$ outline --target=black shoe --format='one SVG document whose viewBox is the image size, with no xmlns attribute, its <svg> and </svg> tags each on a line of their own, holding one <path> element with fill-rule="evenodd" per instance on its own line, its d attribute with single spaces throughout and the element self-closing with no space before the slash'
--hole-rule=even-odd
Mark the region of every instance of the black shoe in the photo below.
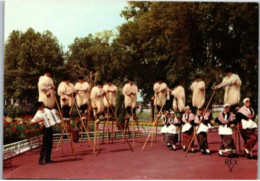
<svg viewBox="0 0 260 181">
<path fill-rule="evenodd" d="M 250 154 L 248 154 L 247 157 L 247 159 L 253 159 L 253 156 Z"/>
<path fill-rule="evenodd" d="M 39 164 L 40 165 L 44 165 L 45 164 L 42 159 L 41 161 L 40 159 Z"/>
<path fill-rule="evenodd" d="M 238 158 L 238 154 L 237 153 L 233 153 L 228 156 L 230 158 Z"/>
<path fill-rule="evenodd" d="M 45 163 L 54 163 L 56 161 L 50 160 L 46 160 Z"/>
</svg>

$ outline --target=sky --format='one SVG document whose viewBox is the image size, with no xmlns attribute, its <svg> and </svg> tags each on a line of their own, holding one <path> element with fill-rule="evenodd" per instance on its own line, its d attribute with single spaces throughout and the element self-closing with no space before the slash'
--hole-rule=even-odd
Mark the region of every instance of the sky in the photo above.
<svg viewBox="0 0 260 181">
<path fill-rule="evenodd" d="M 5 33 L 4 40 L 6 41 L 10 33 L 14 30 L 19 30 L 24 32 L 30 27 L 37 31 L 42 33 L 43 31 L 48 30 L 52 32 L 63 46 L 66 52 L 68 45 L 73 44 L 75 37 L 86 37 L 90 33 L 94 34 L 106 30 L 111 30 L 117 33 L 117 27 L 126 21 L 124 18 L 120 16 L 121 11 L 127 6 L 127 2 L 122 0 L 118 1 L 112 0 L 100 0 L 92 1 L 88 0 L 88 1 L 40 1 L 36 2 L 28 1 L 9 1 L 5 3 Z"/>
</svg>

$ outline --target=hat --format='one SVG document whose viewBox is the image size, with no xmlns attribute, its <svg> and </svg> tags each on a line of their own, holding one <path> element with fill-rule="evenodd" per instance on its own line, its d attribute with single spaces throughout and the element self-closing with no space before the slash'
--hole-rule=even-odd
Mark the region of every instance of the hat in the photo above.
<svg viewBox="0 0 260 181">
<path fill-rule="evenodd" d="M 187 106 L 184 108 L 184 112 L 186 109 L 191 109 L 189 108 L 191 107 Z"/>
<path fill-rule="evenodd" d="M 108 77 L 107 82 L 112 82 L 112 80 L 113 79 L 109 78 Z"/>
<path fill-rule="evenodd" d="M 79 76 L 78 79 L 79 80 L 83 80 L 85 78 L 83 76 Z"/>
<path fill-rule="evenodd" d="M 134 81 L 134 78 L 133 77 L 129 77 L 128 80 L 130 81 Z"/>
<path fill-rule="evenodd" d="M 229 107 L 230 107 L 230 104 L 226 104 L 225 103 L 224 108 Z"/>
<path fill-rule="evenodd" d="M 203 110 L 204 109 L 201 105 L 200 107 L 199 105 L 198 110 Z"/>
<path fill-rule="evenodd" d="M 195 78 L 196 79 L 201 78 L 201 76 L 200 75 L 196 75 Z"/>
<path fill-rule="evenodd" d="M 40 107 L 44 105 L 43 102 L 36 102 L 35 107 L 39 108 Z"/>
<path fill-rule="evenodd" d="M 64 81 L 70 80 L 70 76 L 68 75 L 64 75 L 63 78 Z"/>
<path fill-rule="evenodd" d="M 230 67 L 226 67 L 225 72 L 225 73 L 232 72 L 232 68 Z"/>
<path fill-rule="evenodd" d="M 53 72 L 49 69 L 47 67 L 44 71 L 44 73 L 51 73 Z"/>
<path fill-rule="evenodd" d="M 103 85 L 103 82 L 100 80 L 96 82 L 96 85 Z"/>
<path fill-rule="evenodd" d="M 249 99 L 250 101 L 250 98 L 245 98 L 243 101 L 244 105 Z"/>
<path fill-rule="evenodd" d="M 165 113 L 169 113 L 169 111 L 165 111 Z"/>
<path fill-rule="evenodd" d="M 174 111 L 170 111 L 170 114 L 175 114 L 175 112 Z"/>
</svg>

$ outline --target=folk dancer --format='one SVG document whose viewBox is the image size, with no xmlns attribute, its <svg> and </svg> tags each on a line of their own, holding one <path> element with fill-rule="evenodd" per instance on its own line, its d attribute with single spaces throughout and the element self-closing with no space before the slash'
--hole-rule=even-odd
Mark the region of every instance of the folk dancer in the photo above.
<svg viewBox="0 0 260 181">
<path fill-rule="evenodd" d="M 169 112 L 167 111 L 165 111 L 162 117 L 162 122 L 163 120 L 162 125 L 162 127 L 160 131 L 162 133 L 163 137 L 163 141 L 165 141 L 166 137 L 167 129 L 170 124 L 168 122 L 169 116 Z"/>
<path fill-rule="evenodd" d="M 96 121 L 97 124 L 105 118 L 103 116 L 105 108 L 104 103 L 104 99 L 105 91 L 103 89 L 103 82 L 101 81 L 97 81 L 96 86 L 93 87 L 91 93 L 90 97 L 93 109 L 94 109 L 94 114 Z"/>
<path fill-rule="evenodd" d="M 183 151 L 184 151 L 188 148 L 194 134 L 193 124 L 195 116 L 191 112 L 190 107 L 188 106 L 186 106 L 184 110 L 185 112 L 182 117 L 182 123 L 184 124 L 182 128 L 183 138 Z M 191 152 L 194 152 L 194 140 L 191 145 Z"/>
<path fill-rule="evenodd" d="M 180 123 L 179 119 L 175 116 L 175 112 L 173 111 L 171 111 L 170 114 L 170 118 L 168 119 L 168 123 L 170 124 L 167 129 L 166 139 L 167 145 L 169 142 L 170 146 L 171 144 L 172 150 L 176 150 L 176 145 L 178 141 L 178 137 L 179 131 Z"/>
<path fill-rule="evenodd" d="M 185 91 L 183 87 L 179 85 L 179 83 L 177 80 L 174 84 L 174 88 L 171 92 L 174 97 L 173 104 L 173 108 L 175 112 L 180 112 L 181 114 L 184 110 L 185 106 Z"/>
<path fill-rule="evenodd" d="M 256 134 L 255 131 L 257 127 L 257 125 L 254 121 L 255 117 L 255 115 L 254 111 L 251 106 L 251 102 L 249 98 L 246 98 L 243 100 L 244 106 L 240 108 L 236 115 L 236 122 L 240 123 L 239 124 L 239 129 L 244 141 L 244 150 L 246 154 L 248 159 L 252 159 L 253 157 L 252 151 L 258 139 Z"/>
<path fill-rule="evenodd" d="M 236 155 L 236 149 L 233 138 L 232 137 L 232 127 L 234 127 L 234 121 L 235 115 L 231 112 L 230 111 L 230 106 L 229 104 L 225 104 L 224 107 L 224 111 L 218 114 L 218 116 L 215 120 L 215 122 L 219 124 L 219 134 L 222 140 L 222 142 L 220 146 L 220 149 L 218 154 L 221 156 L 224 156 L 223 153 L 231 152 L 234 155 Z"/>
<path fill-rule="evenodd" d="M 70 77 L 68 76 L 64 76 L 63 81 L 59 84 L 58 89 L 58 95 L 60 96 L 60 100 L 61 106 L 63 112 L 63 116 L 65 121 L 69 121 L 70 119 L 71 109 L 74 105 L 74 100 L 75 102 L 74 96 L 75 88 L 74 90 L 74 86 L 71 82 L 70 84 Z"/>
<path fill-rule="evenodd" d="M 55 87 L 53 81 L 51 77 L 51 71 L 49 70 L 45 70 L 45 74 L 42 76 L 40 76 L 38 83 L 39 98 L 38 99 L 39 102 L 43 102 L 44 106 L 50 109 L 53 109 L 55 105 L 55 93 L 54 89 Z"/>
<path fill-rule="evenodd" d="M 205 108 L 201 107 L 199 107 L 196 115 L 194 121 L 194 125 L 197 126 L 200 124 L 199 129 L 196 126 L 197 132 L 197 139 L 199 146 L 199 150 L 200 150 L 202 154 L 210 154 L 210 151 L 208 146 L 207 133 L 209 127 L 212 119 L 212 114 L 209 112 L 207 112 L 204 114 L 205 110 Z M 204 118 L 203 116 L 204 115 Z"/>
<path fill-rule="evenodd" d="M 105 111 L 108 114 L 108 110 L 110 109 L 109 106 L 114 110 L 112 111 L 115 112 L 116 100 L 117 87 L 113 84 L 111 79 L 108 79 L 107 83 L 108 84 L 104 85 L 103 89 L 105 93 L 104 99 Z M 112 115 L 112 112 L 110 111 L 109 111 L 111 115 Z M 106 115 L 108 116 L 110 115 Z"/>
<path fill-rule="evenodd" d="M 232 73 L 232 69 L 231 68 L 227 68 L 225 71 L 226 75 L 223 80 L 219 85 L 214 87 L 215 90 L 220 88 L 223 87 L 225 88 L 224 100 L 224 104 L 230 104 L 230 111 L 234 113 L 235 108 L 237 107 L 240 100 L 240 91 L 241 81 L 238 75 Z"/>
<path fill-rule="evenodd" d="M 126 116 L 127 120 L 131 114 L 135 120 L 137 118 L 136 114 L 137 100 L 138 89 L 136 85 L 134 84 L 134 80 L 133 78 L 129 78 L 129 83 L 125 84 L 123 88 L 123 92 L 125 100 L 125 106 L 127 114 Z M 133 111 L 133 116 L 132 113 L 132 109 Z"/>
<path fill-rule="evenodd" d="M 33 118 L 30 123 L 32 125 L 39 123 L 42 127 L 43 125 L 42 132 L 42 145 L 40 153 L 39 161 L 39 165 L 44 165 L 45 163 L 49 163 L 53 162 L 51 159 L 52 146 L 52 142 L 53 136 L 52 127 L 50 127 L 46 128 L 44 125 L 44 118 L 45 120 L 44 111 L 44 103 L 42 102 L 38 102 L 37 101 L 36 106 L 38 110 Z"/>
<path fill-rule="evenodd" d="M 197 107 L 202 107 L 205 101 L 205 85 L 204 81 L 202 81 L 200 76 L 198 74 L 195 78 L 195 81 L 191 84 L 190 88 L 193 92 L 192 99 L 192 103 L 193 107 L 199 108 Z"/>
<path fill-rule="evenodd" d="M 78 82 L 75 84 L 76 98 L 77 104 L 79 107 L 81 115 L 84 117 L 87 115 L 88 107 L 89 103 L 89 99 L 90 95 L 89 86 L 88 82 L 84 81 L 84 77 L 83 76 L 79 76 L 78 78 Z"/>
<path fill-rule="evenodd" d="M 168 92 L 168 88 L 166 84 L 167 83 L 162 82 L 162 79 L 161 78 L 157 78 L 158 82 L 155 83 L 153 87 L 154 93 L 154 98 L 153 96 L 154 102 L 154 106 L 155 104 L 158 113 L 165 104 L 166 102 L 166 98 L 169 97 Z"/>
</svg>

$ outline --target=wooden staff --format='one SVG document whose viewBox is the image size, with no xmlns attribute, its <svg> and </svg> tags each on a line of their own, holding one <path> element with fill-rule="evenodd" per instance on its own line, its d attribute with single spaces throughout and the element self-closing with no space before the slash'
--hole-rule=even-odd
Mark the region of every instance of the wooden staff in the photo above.
<svg viewBox="0 0 260 181">
<path fill-rule="evenodd" d="M 153 130 L 160 117 L 159 115 L 161 115 L 162 110 L 164 106 L 163 106 L 162 106 L 159 112 L 159 114 L 156 119 L 149 134 L 143 146 L 142 151 L 143 151 L 151 134 L 152 132 L 153 134 Z M 167 99 L 165 99 L 164 105 L 165 105 Z M 152 147 L 152 144 L 153 140 L 152 140 L 151 145 Z"/>
<path fill-rule="evenodd" d="M 61 143 L 63 143 L 63 134 L 64 130 L 65 129 L 67 136 L 70 141 L 70 145 L 75 159 L 76 159 L 76 155 L 74 149 L 72 141 L 72 139 L 69 135 L 67 130 L 66 125 L 63 125 L 64 128 L 63 128 L 61 137 L 60 141 L 61 139 Z M 62 124 L 64 124 L 63 116 L 61 112 L 61 110 L 57 101 L 56 97 L 55 95 L 55 99 L 60 115 L 62 120 Z M 59 144 L 58 143 L 56 150 L 57 150 Z"/>
<path fill-rule="evenodd" d="M 123 129 L 118 119 L 118 118 L 113 109 L 111 106 L 111 105 L 105 93 L 105 99 L 106 99 L 111 110 L 115 117 L 115 121 L 116 119 L 118 126 L 119 124 L 120 129 L 123 130 Z M 132 152 L 133 152 L 133 150 L 127 138 L 125 138 Z"/>
<path fill-rule="evenodd" d="M 196 130 L 195 128 L 194 136 L 192 138 L 191 142 L 190 142 L 185 154 L 185 158 L 186 156 L 187 155 L 192 143 L 193 142 L 197 132 L 201 124 L 200 122 L 199 125 L 198 125 Z M 204 117 L 208 109 L 210 102 L 211 102 L 214 95 L 216 91 L 215 88 L 208 103 L 206 107 L 205 111 L 203 115 L 203 120 L 204 118 Z"/>
<path fill-rule="evenodd" d="M 236 127 L 237 129 L 238 138 L 239 152 L 240 157 L 241 155 L 241 148 L 240 139 L 240 135 L 241 135 L 239 127 L 239 123 L 238 122 Z"/>
<path fill-rule="evenodd" d="M 75 101 L 75 105 L 78 113 L 80 117 L 81 123 L 81 124 L 83 127 L 86 133 L 88 138 L 88 142 L 89 142 L 93 150 L 94 153 L 93 143 L 92 145 L 91 139 L 89 135 L 89 133 L 86 127 L 85 126 L 84 121 L 83 123 L 82 115 L 81 114 L 78 106 L 76 100 Z"/>
</svg>

